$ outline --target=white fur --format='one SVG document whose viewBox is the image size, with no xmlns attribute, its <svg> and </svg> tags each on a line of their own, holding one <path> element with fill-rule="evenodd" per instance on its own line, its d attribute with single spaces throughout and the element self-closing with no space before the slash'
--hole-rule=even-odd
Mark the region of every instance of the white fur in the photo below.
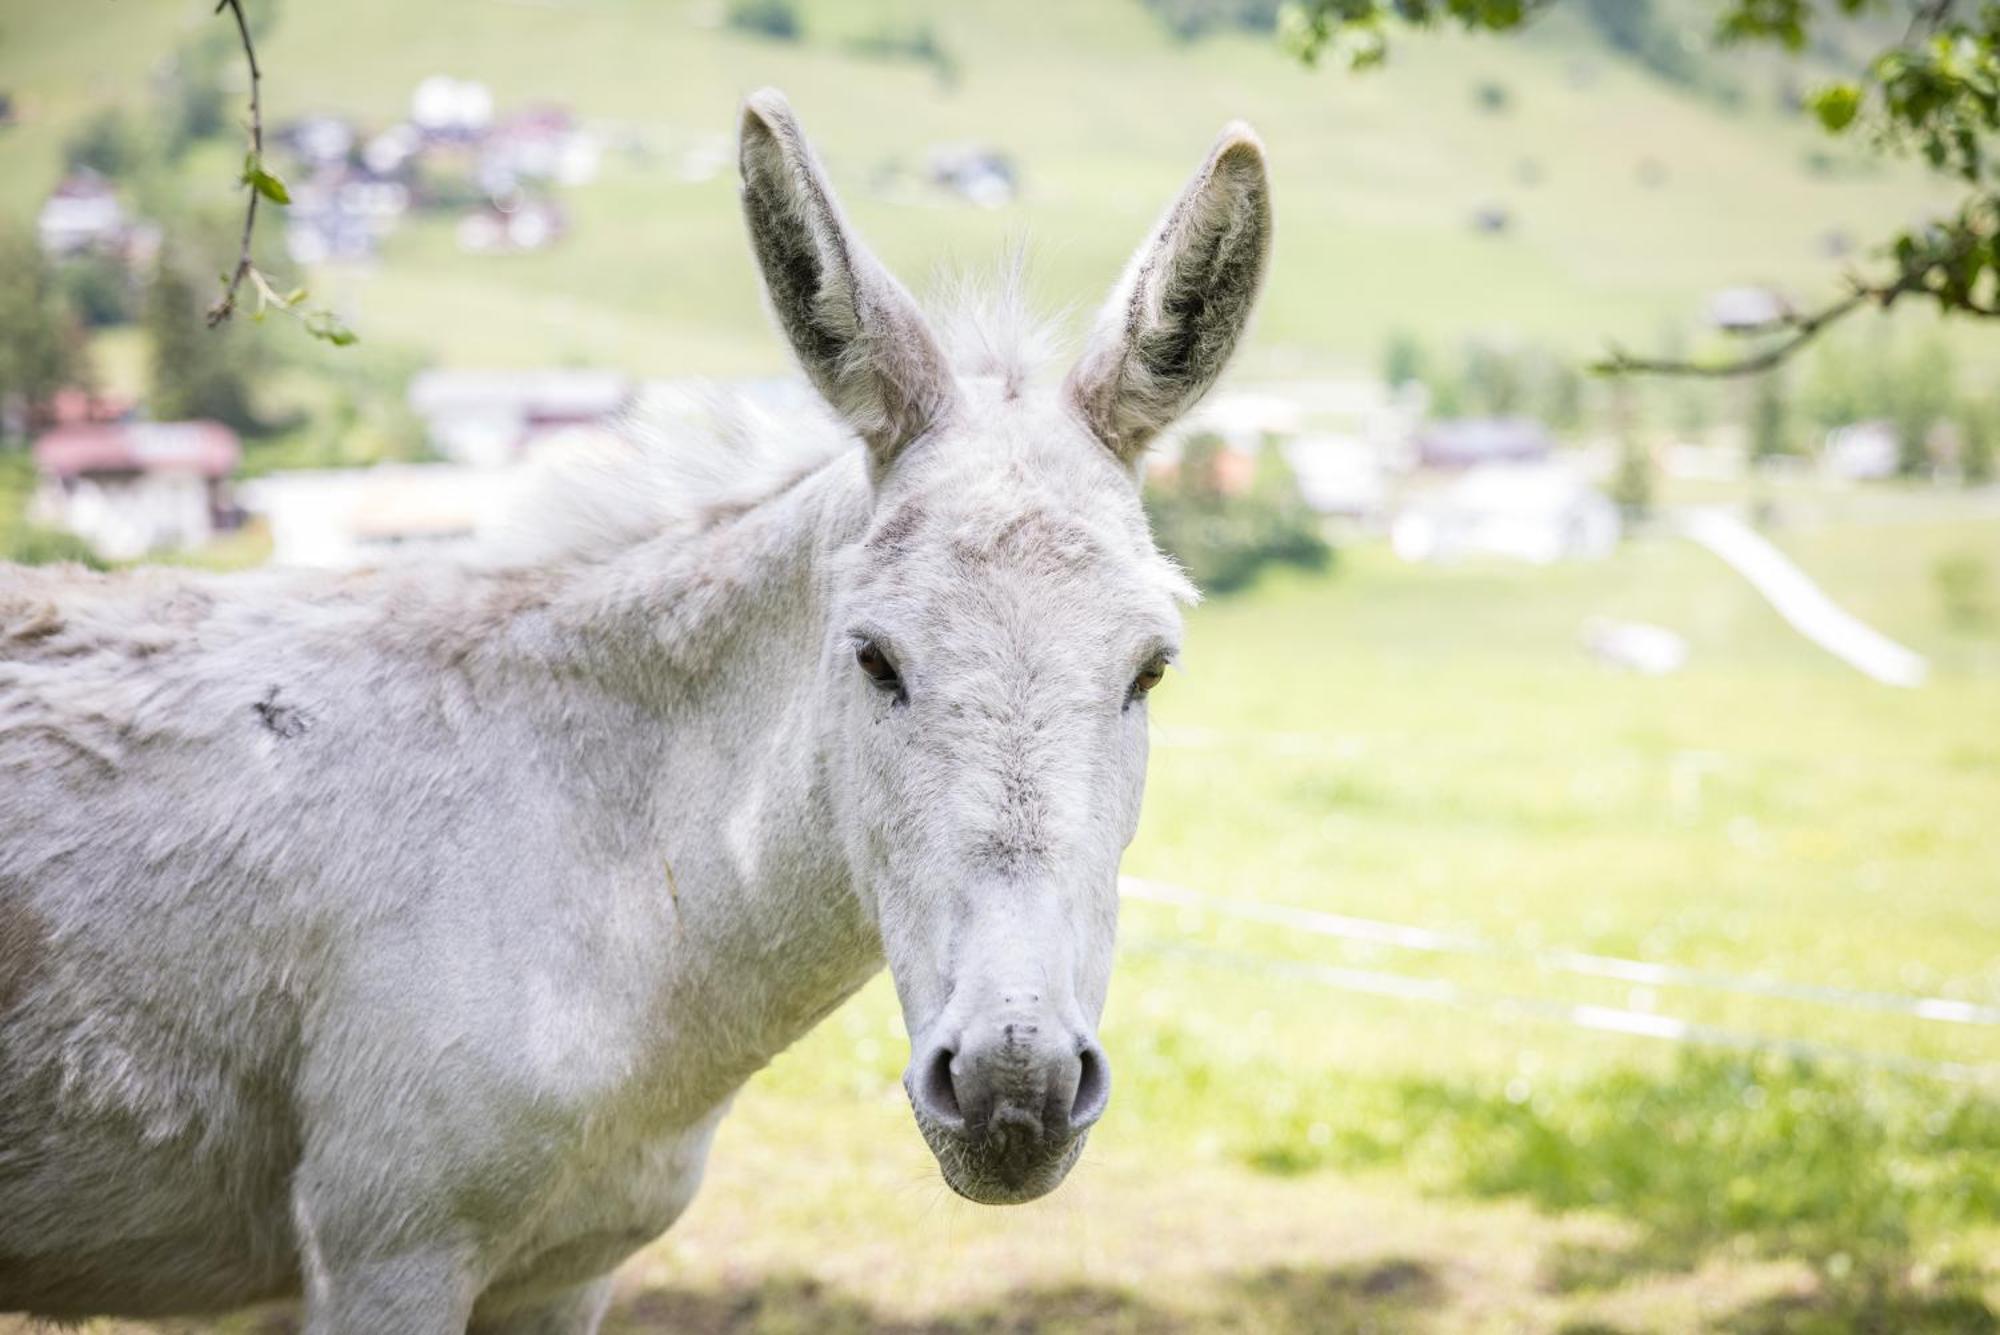
<svg viewBox="0 0 2000 1335">
<path fill-rule="evenodd" d="M 0 570 L 0 1307 L 63 1316 L 205 1312 L 303 1296 L 308 1332 L 594 1331 L 613 1266 L 673 1222 L 696 1190 L 710 1138 L 737 1087 L 889 961 L 917 1053 L 1052 1052 L 1051 1064 L 966 1069 L 1015 1112 L 1046 1098 L 1047 1126 L 919 1123 L 953 1186 L 980 1199 L 1024 1199 L 1059 1182 L 1084 1140 L 1064 1114 L 1109 981 L 1118 858 L 1136 823 L 1146 752 L 1145 704 L 1128 696 L 1137 669 L 1174 645 L 1185 580 L 1152 546 L 1130 469 L 1087 432 L 1072 402 L 991 370 L 923 387 L 898 341 L 842 355 L 847 415 L 880 426 L 928 403 L 920 431 L 838 444 L 824 426 L 717 412 L 709 429 L 619 451 L 550 491 L 536 559 L 338 575 Z M 855 665 L 858 637 L 884 645 L 902 670 L 906 699 L 876 688 Z M 802 145 L 780 99 L 760 94 L 757 113 Z M 883 382 L 899 385 L 893 413 L 865 400 Z"/>
</svg>

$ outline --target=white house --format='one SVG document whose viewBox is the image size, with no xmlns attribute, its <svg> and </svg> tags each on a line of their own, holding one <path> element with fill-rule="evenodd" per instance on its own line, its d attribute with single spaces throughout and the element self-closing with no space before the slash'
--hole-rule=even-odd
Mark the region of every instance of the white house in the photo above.
<svg viewBox="0 0 2000 1335">
<path fill-rule="evenodd" d="M 1893 424 L 1885 421 L 1865 421 L 1836 428 L 1828 433 L 1820 458 L 1821 469 L 1832 477 L 1849 480 L 1880 480 L 1895 477 L 1900 463 L 1900 441 Z"/>
<path fill-rule="evenodd" d="M 415 554 L 464 555 L 491 536 L 511 507 L 517 480 L 516 470 L 475 468 L 457 464 L 396 464 L 363 469 L 304 470 L 271 475 L 243 484 L 245 506 L 267 519 L 273 541 L 272 563 L 285 566 L 345 569 L 394 563 Z"/>
<path fill-rule="evenodd" d="M 1562 463 L 1484 465 L 1469 470 L 1445 487 L 1406 507 L 1393 522 L 1390 539 L 1396 554 L 1406 561 L 1452 561 L 1475 555 L 1499 556 L 1543 564 L 1566 559 L 1595 559 L 1611 554 L 1623 528 L 1617 508 L 1578 469 Z"/>
<path fill-rule="evenodd" d="M 603 423 L 629 404 L 636 388 L 630 378 L 618 371 L 595 369 L 556 369 L 525 371 L 441 369 L 423 372 L 412 379 L 408 392 L 409 407 L 426 423 L 428 437 L 439 452 L 455 462 L 490 467 L 504 465 L 518 460 L 538 435 L 565 428 Z"/>
<path fill-rule="evenodd" d="M 199 546 L 234 517 L 225 482 L 241 459 L 236 435 L 218 422 L 166 422 L 85 423 L 58 427 L 35 441 L 32 455 L 41 478 L 32 512 L 38 522 L 64 528 L 87 541 L 102 556 L 116 560 L 134 559 L 154 552 Z"/>
<path fill-rule="evenodd" d="M 112 185 L 94 172 L 83 169 L 63 179 L 45 201 L 37 216 L 37 237 L 43 252 L 57 256 L 75 255 L 91 249 L 119 244 L 125 233 L 125 216 Z"/>
</svg>

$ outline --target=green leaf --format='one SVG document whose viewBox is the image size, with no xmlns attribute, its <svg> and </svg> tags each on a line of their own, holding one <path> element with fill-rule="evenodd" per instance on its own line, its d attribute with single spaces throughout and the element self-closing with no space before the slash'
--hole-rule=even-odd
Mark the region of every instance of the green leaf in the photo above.
<svg viewBox="0 0 2000 1335">
<path fill-rule="evenodd" d="M 1861 89 L 1852 83 L 1835 83 L 1814 91 L 1806 100 L 1827 132 L 1838 134 L 1852 124 L 1860 109 L 1862 98 Z"/>
<path fill-rule="evenodd" d="M 249 186 L 261 195 L 277 204 L 286 205 L 290 203 L 289 192 L 281 179 L 264 169 L 257 154 L 253 152 L 246 154 L 240 179 L 241 183 Z"/>
<path fill-rule="evenodd" d="M 341 322 L 331 311 L 318 310 L 311 313 L 305 320 L 306 331 L 313 337 L 327 342 L 337 347 L 345 347 L 358 342 L 358 336 Z"/>
<path fill-rule="evenodd" d="M 279 205 L 289 205 L 290 199 L 288 189 L 280 178 L 260 168 L 251 172 L 248 182 L 259 194 Z"/>
</svg>

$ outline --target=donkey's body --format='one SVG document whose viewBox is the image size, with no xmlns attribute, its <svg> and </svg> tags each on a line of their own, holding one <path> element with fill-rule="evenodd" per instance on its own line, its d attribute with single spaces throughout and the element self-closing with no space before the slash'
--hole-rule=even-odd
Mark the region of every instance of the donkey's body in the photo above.
<svg viewBox="0 0 2000 1335">
<path fill-rule="evenodd" d="M 755 510 L 556 571 L 220 579 L 7 573 L 0 588 L 0 962 L 0 1173 L 0 1298 L 45 1313 L 213 1309 L 296 1292 L 316 1246 L 349 1254 L 357 1238 L 395 1258 L 420 1239 L 497 1300 L 593 1278 L 668 1225 L 692 1194 L 715 1119 L 736 1087 L 877 969 L 881 951 L 851 891 L 825 810 L 819 567 L 866 519 L 866 483 L 850 454 Z"/>
<path fill-rule="evenodd" d="M 1136 824 L 1146 751 L 1144 699 L 1172 654 L 1185 582 L 1151 545 L 1132 471 L 1143 443 L 1210 384 L 1247 316 L 1268 241 L 1267 189 L 1255 140 L 1230 130 L 1132 267 L 1063 394 L 1035 394 L 1003 347 L 950 358 L 905 295 L 848 232 L 783 100 L 764 93 L 745 108 L 745 209 L 778 322 L 850 436 L 790 426 L 762 485 L 660 486 L 643 448 L 581 495 L 579 536 L 529 567 L 224 577 L 0 570 L 0 1308 L 69 1316 L 213 1311 L 302 1293 L 309 1332 L 592 1331 L 612 1267 L 671 1223 L 694 1193 L 715 1124 L 740 1083 L 889 961 L 911 1036 L 910 1101 L 948 1183 L 982 1202 L 1028 1200 L 1061 1182 L 1109 1094 L 1094 1030 L 1109 979 L 1117 861 Z M 682 447 L 664 460 L 681 480 L 729 473 Z"/>
</svg>

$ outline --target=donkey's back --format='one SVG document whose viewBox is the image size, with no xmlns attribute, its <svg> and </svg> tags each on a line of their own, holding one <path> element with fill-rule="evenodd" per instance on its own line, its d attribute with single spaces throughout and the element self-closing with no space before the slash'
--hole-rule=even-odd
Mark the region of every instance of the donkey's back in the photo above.
<svg viewBox="0 0 2000 1335">
<path fill-rule="evenodd" d="M 480 786 L 458 726 L 474 706 L 439 642 L 396 635 L 438 591 L 343 576 L 194 577 L 157 571 L 115 576 L 0 567 L 0 1308 L 53 1313 L 213 1310 L 296 1292 L 301 1274 L 289 1194 L 320 1102 L 340 1091 L 314 1088 L 301 1057 L 344 1021 L 331 1005 L 336 976 L 352 979 L 367 925 L 410 916 Z"/>
</svg>

